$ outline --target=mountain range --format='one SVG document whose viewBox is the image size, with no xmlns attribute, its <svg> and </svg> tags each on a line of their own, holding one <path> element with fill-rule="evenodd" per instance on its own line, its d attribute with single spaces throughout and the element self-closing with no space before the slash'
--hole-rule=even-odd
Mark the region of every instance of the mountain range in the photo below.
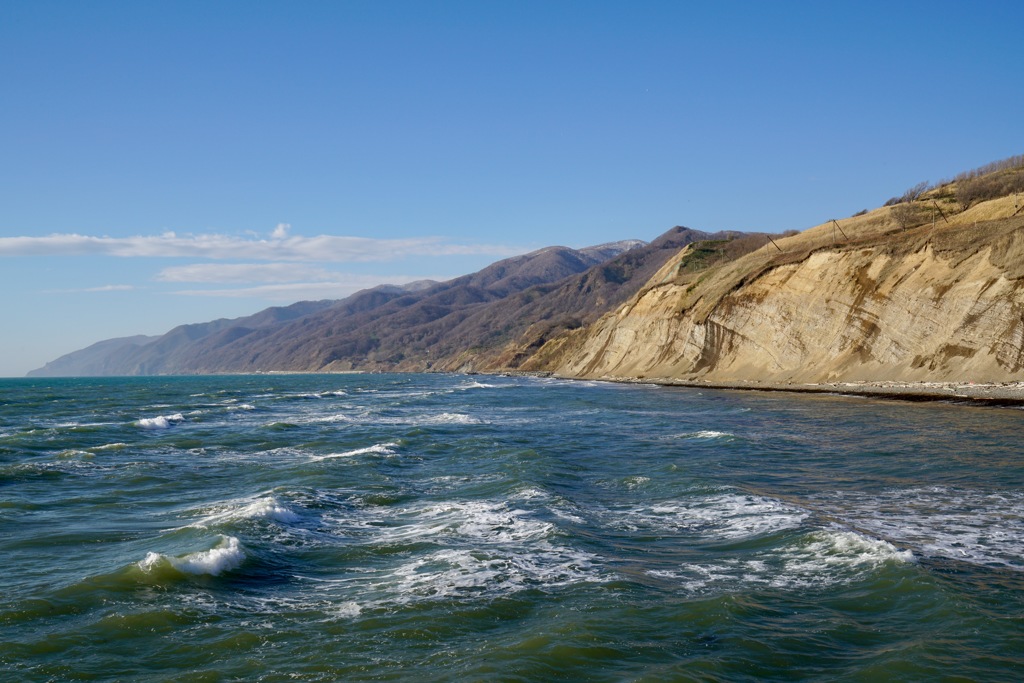
<svg viewBox="0 0 1024 683">
<path fill-rule="evenodd" d="M 654 272 L 684 246 L 694 241 L 729 237 L 732 233 L 710 234 L 677 226 L 649 244 L 639 240 L 627 240 L 581 249 L 551 247 L 499 261 L 475 273 L 444 282 L 423 281 L 405 286 L 382 285 L 337 301 L 300 302 L 289 306 L 268 308 L 252 316 L 179 326 L 158 337 L 136 336 L 103 341 L 61 357 L 32 372 L 30 376 L 151 375 L 281 371 L 419 370 L 452 369 L 465 364 L 466 349 L 495 356 L 529 332 L 532 345 L 545 335 L 586 324 L 635 293 Z"/>
<path fill-rule="evenodd" d="M 110 339 L 64 356 L 29 374 L 35 376 L 131 375 L 263 372 L 412 371 L 547 372 L 569 377 L 699 379 L 722 381 L 819 382 L 861 380 L 1009 381 L 1024 377 L 1024 159 L 1016 156 L 931 186 L 923 183 L 871 211 L 782 234 L 699 231 L 677 226 L 651 242 L 629 240 L 583 249 L 551 247 L 494 263 L 481 271 L 449 281 L 375 287 L 339 301 L 304 302 L 267 309 L 249 317 L 180 326 L 161 336 Z"/>
</svg>

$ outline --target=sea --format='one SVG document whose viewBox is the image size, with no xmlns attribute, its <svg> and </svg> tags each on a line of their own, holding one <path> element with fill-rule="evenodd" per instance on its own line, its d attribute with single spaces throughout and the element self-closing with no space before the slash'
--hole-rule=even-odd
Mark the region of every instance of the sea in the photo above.
<svg viewBox="0 0 1024 683">
<path fill-rule="evenodd" d="M 1021 681 L 1024 672 L 1024 411 L 1014 408 L 509 377 L 444 374 L 304 375 L 0 380 L 0 681 Z"/>
</svg>

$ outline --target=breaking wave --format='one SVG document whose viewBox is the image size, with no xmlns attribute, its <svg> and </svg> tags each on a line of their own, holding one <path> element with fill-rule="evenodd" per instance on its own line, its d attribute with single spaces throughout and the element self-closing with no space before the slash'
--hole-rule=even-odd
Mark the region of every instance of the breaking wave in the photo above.
<svg viewBox="0 0 1024 683">
<path fill-rule="evenodd" d="M 394 449 L 400 445 L 395 442 L 388 442 L 367 447 L 336 453 L 315 456 L 311 456 L 309 460 L 316 461 L 339 458 L 348 458 L 363 455 L 374 455 L 393 456 L 398 454 Z"/>
<path fill-rule="evenodd" d="M 205 575 L 216 576 L 239 567 L 247 557 L 239 539 L 235 537 L 222 535 L 218 544 L 209 550 L 191 553 L 180 557 L 169 556 L 161 553 L 150 552 L 138 563 L 138 567 L 147 574 L 156 574 L 169 569 L 188 575 Z"/>
<path fill-rule="evenodd" d="M 866 579 L 883 565 L 914 564 L 915 558 L 909 550 L 900 549 L 888 542 L 836 527 L 809 532 L 782 546 L 739 557 L 724 558 L 713 562 L 698 562 L 673 569 L 647 571 L 650 576 L 677 582 L 688 592 L 709 593 L 766 588 L 786 590 L 815 590 Z"/>
<path fill-rule="evenodd" d="M 242 520 L 263 520 L 286 524 L 292 523 L 299 520 L 299 515 L 279 502 L 275 496 L 267 496 L 254 499 L 243 499 L 229 502 L 218 506 L 204 517 L 190 526 L 206 528 L 212 526 Z"/>
<path fill-rule="evenodd" d="M 858 492 L 837 493 L 816 496 L 838 516 L 861 528 L 889 539 L 912 546 L 925 556 L 951 559 L 983 566 L 997 566 L 1024 572 L 1024 494 L 1016 491 L 994 493 L 941 487 L 891 490 L 877 494 Z"/>
<path fill-rule="evenodd" d="M 180 413 L 169 415 L 151 418 L 144 418 L 137 421 L 136 425 L 142 429 L 153 430 L 166 429 L 185 421 L 185 417 Z"/>
</svg>

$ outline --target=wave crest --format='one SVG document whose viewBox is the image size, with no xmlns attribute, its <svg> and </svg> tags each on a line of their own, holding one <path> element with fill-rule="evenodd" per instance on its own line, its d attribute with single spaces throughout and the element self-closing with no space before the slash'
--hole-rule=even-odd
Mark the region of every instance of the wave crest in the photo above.
<svg viewBox="0 0 1024 683">
<path fill-rule="evenodd" d="M 150 552 L 138 563 L 138 567 L 147 574 L 157 574 L 168 569 L 184 574 L 217 576 L 224 572 L 236 569 L 247 558 L 239 538 L 222 535 L 218 544 L 209 550 L 192 553 L 179 557 L 170 556 L 160 553 Z"/>
<path fill-rule="evenodd" d="M 140 428 L 149 430 L 166 429 L 174 425 L 185 421 L 185 417 L 180 413 L 164 416 L 159 416 L 152 418 L 142 418 L 135 423 Z"/>
</svg>

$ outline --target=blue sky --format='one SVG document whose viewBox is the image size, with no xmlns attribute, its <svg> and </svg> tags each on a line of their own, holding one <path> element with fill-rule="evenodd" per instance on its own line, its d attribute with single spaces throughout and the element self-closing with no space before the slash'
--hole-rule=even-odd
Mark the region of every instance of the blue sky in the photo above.
<svg viewBox="0 0 1024 683">
<path fill-rule="evenodd" d="M 372 284 L 458 276 L 509 255 L 553 244 L 580 247 L 625 238 L 651 239 L 677 224 L 700 229 L 796 230 L 877 205 L 913 185 L 1024 152 L 1023 3 L 1013 2 L 452 2 L 65 2 L 0 0 L 0 276 L 3 288 L 0 375 L 19 375 L 69 351 L 115 336 L 163 333 L 177 324 L 243 315 L 303 299 L 338 298 Z"/>
</svg>

